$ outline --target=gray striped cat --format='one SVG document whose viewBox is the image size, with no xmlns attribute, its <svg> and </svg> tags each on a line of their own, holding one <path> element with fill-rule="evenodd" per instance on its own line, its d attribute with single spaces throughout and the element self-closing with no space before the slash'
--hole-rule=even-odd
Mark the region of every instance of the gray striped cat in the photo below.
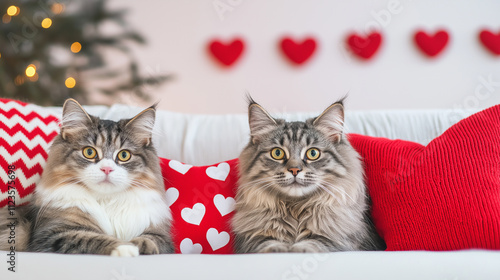
<svg viewBox="0 0 500 280">
<path fill-rule="evenodd" d="M 69 99 L 64 103 L 61 133 L 55 139 L 50 148 L 48 159 L 41 181 L 37 186 L 34 200 L 29 208 L 21 207 L 18 211 L 26 211 L 24 218 L 17 227 L 16 233 L 19 237 L 16 246 L 17 251 L 51 252 L 75 254 L 96 254 L 118 256 L 136 256 L 140 254 L 173 253 L 173 247 L 170 235 L 171 214 L 165 196 L 163 180 L 157 155 L 151 141 L 155 115 L 154 105 L 143 111 L 133 118 L 117 121 L 103 120 L 87 114 L 76 100 Z M 2 233 L 0 241 L 7 240 Z"/>
<path fill-rule="evenodd" d="M 317 117 L 301 122 L 289 122 L 271 117 L 261 106 L 249 98 L 249 120 L 251 139 L 239 157 L 240 164 L 239 169 L 240 178 L 236 198 L 236 211 L 232 224 L 235 235 L 235 249 L 239 253 L 298 252 L 324 252 L 354 250 L 370 250 L 383 249 L 385 245 L 375 232 L 369 217 L 368 201 L 364 181 L 363 167 L 358 154 L 352 147 L 343 133 L 344 113 L 342 100 L 333 104 Z"/>
</svg>

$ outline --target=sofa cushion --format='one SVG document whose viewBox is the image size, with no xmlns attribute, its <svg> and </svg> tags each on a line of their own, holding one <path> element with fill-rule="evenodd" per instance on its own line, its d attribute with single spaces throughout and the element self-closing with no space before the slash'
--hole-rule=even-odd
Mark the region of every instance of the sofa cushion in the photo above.
<svg viewBox="0 0 500 280">
<path fill-rule="evenodd" d="M 387 243 L 387 250 L 453 250 L 473 248 L 492 249 L 500 249 L 500 104 L 473 115 L 455 124 L 438 137 L 425 146 L 412 142 L 351 134 L 348 139 L 364 159 L 368 188 L 373 203 L 372 214 L 377 230 Z"/>
<path fill-rule="evenodd" d="M 40 179 L 48 154 L 48 147 L 53 138 L 58 134 L 59 128 L 59 118 L 53 114 L 51 110 L 34 105 L 13 100 L 0 98 L 0 208 L 10 204 L 20 205 L 29 201 L 31 195 Z"/>
<path fill-rule="evenodd" d="M 173 216 L 172 233 L 176 253 L 228 254 L 233 252 L 232 242 L 233 238 L 230 228 L 230 220 L 233 215 L 235 203 L 234 198 L 237 180 L 237 159 L 208 166 L 194 166 L 181 163 L 177 161 L 160 158 L 167 198 Z"/>
</svg>

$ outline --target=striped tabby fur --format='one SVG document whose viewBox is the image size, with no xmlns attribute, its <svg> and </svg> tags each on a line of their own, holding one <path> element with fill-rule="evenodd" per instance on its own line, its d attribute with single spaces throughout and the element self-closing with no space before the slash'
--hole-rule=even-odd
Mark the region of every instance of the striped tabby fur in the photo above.
<svg viewBox="0 0 500 280">
<path fill-rule="evenodd" d="M 250 98 L 249 117 L 251 140 L 240 155 L 240 178 L 236 198 L 236 212 L 232 222 L 235 237 L 235 248 L 238 253 L 295 252 L 323 252 L 353 250 L 375 250 L 384 248 L 383 242 L 375 232 L 369 217 L 368 204 L 362 166 L 359 156 L 349 143 L 343 132 L 344 111 L 342 101 L 333 104 L 318 117 L 302 122 L 287 122 L 281 119 L 274 119 L 259 105 Z M 308 160 L 305 154 L 309 148 L 316 148 L 321 152 L 317 160 Z M 270 152 L 275 148 L 281 148 L 286 156 L 280 160 L 273 159 Z"/>
<path fill-rule="evenodd" d="M 117 121 L 103 120 L 87 114 L 75 100 L 70 99 L 64 105 L 61 132 L 55 139 L 50 149 L 48 160 L 40 183 L 37 187 L 34 200 L 29 207 L 20 207 L 18 211 L 26 212 L 16 230 L 16 235 L 27 236 L 16 244 L 17 251 L 51 252 L 75 254 L 97 254 L 119 256 L 136 256 L 140 254 L 173 253 L 173 247 L 169 233 L 171 217 L 165 196 L 163 180 L 157 155 L 151 141 L 155 115 L 154 105 L 131 119 Z M 90 159 L 84 157 L 83 152 L 84 147 L 93 147 L 97 153 L 97 157 Z M 124 150 L 130 151 L 132 157 L 125 161 L 119 161 L 118 153 Z M 6 249 L 3 236 L 8 233 L 0 232 L 0 249 Z"/>
</svg>

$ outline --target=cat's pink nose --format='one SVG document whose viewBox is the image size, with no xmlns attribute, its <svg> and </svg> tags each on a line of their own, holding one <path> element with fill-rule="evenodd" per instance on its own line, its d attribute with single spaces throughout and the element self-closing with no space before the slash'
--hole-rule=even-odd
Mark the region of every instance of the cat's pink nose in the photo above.
<svg viewBox="0 0 500 280">
<path fill-rule="evenodd" d="M 288 171 L 289 171 L 294 175 L 292 176 L 297 176 L 298 174 L 302 169 L 298 168 L 289 168 Z"/>
<path fill-rule="evenodd" d="M 100 170 L 102 171 L 107 175 L 113 171 L 115 170 L 111 167 L 101 167 Z"/>
</svg>

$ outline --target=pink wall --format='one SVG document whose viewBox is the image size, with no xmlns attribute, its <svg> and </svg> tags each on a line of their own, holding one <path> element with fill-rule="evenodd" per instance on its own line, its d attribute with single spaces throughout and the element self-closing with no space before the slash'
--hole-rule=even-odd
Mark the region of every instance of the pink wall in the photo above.
<svg viewBox="0 0 500 280">
<path fill-rule="evenodd" d="M 244 95 L 246 91 L 272 111 L 319 111 L 349 91 L 348 109 L 481 108 L 500 103 L 500 56 L 492 56 L 478 41 L 478 32 L 485 27 L 500 33 L 500 1 L 364 0 L 334 0 L 314 1 L 292 0 L 208 0 L 204 1 L 112 0 L 111 7 L 126 7 L 130 9 L 129 19 L 133 25 L 143 32 L 149 42 L 148 46 L 135 48 L 135 53 L 142 63 L 145 73 L 173 73 L 176 78 L 162 87 L 151 90 L 156 99 L 161 99 L 160 108 L 176 111 L 195 113 L 243 113 L 246 109 Z M 278 41 L 284 34 L 302 38 L 308 34 L 315 37 L 319 45 L 311 60 L 300 67 L 293 67 L 283 57 L 278 47 Z M 345 50 L 344 40 L 351 31 L 364 32 L 367 27 L 379 29 L 384 37 L 381 47 L 370 61 L 361 61 Z M 207 54 L 207 43 L 214 38 L 229 39 L 239 35 L 246 43 L 246 51 L 230 70 L 222 68 Z M 420 28 L 432 31 L 444 27 L 450 35 L 450 41 L 442 54 L 433 59 L 426 58 L 413 43 L 413 33 Z M 121 102 L 140 104 L 136 99 L 124 98 Z M 227 9 L 224 13 L 215 7 Z"/>
</svg>

